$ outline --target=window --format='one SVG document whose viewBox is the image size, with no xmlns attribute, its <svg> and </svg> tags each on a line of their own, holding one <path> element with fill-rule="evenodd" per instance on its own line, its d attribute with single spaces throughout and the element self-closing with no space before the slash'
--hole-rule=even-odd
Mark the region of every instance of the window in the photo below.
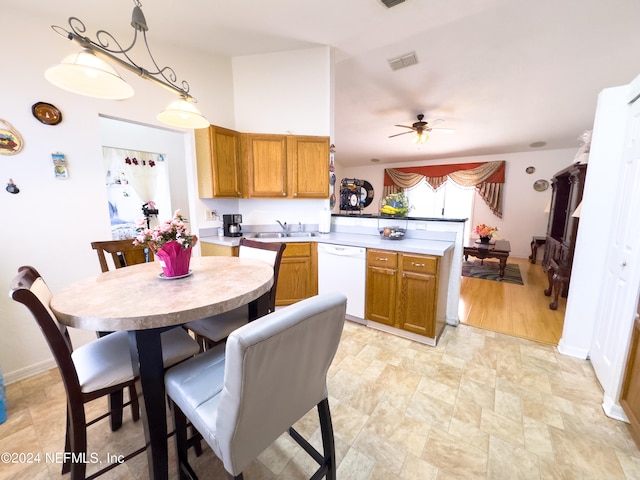
<svg viewBox="0 0 640 480">
<path fill-rule="evenodd" d="M 432 187 L 424 179 L 415 186 L 404 191 L 410 204 L 413 208 L 410 213 L 411 216 L 418 217 L 457 218 L 467 218 L 471 220 L 473 210 L 475 195 L 475 187 L 463 187 L 458 185 L 451 180 L 447 180 L 439 189 L 434 191 Z M 467 230 L 472 222 L 470 221 L 466 223 L 465 230 Z M 465 235 L 468 236 L 470 232 L 465 231 Z"/>
</svg>

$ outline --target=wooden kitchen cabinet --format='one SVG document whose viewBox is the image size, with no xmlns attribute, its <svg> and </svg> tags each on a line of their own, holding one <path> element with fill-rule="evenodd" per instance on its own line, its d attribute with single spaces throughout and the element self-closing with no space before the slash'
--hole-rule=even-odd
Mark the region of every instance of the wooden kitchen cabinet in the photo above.
<svg viewBox="0 0 640 480">
<path fill-rule="evenodd" d="M 445 324 L 443 314 L 438 312 L 444 309 L 443 301 L 439 297 L 441 279 L 439 273 L 440 263 L 439 258 L 434 256 L 369 249 L 367 255 L 366 300 L 365 316 L 368 320 L 414 334 L 434 339 L 439 336 Z"/>
<path fill-rule="evenodd" d="M 367 253 L 365 316 L 367 320 L 371 320 L 388 326 L 395 327 L 395 315 L 397 280 L 397 262 L 398 254 L 393 252 L 369 249 Z"/>
<path fill-rule="evenodd" d="M 312 136 L 292 136 L 261 134 L 244 134 L 243 143 L 247 184 L 247 196 L 254 198 L 329 198 L 329 138 Z"/>
<path fill-rule="evenodd" d="M 201 252 L 202 256 L 238 256 L 239 252 L 239 246 L 228 246 L 216 244 L 205 242 L 201 242 Z"/>
<path fill-rule="evenodd" d="M 396 322 L 397 328 L 420 335 L 435 338 L 436 322 L 435 323 L 438 285 L 438 259 L 430 256 L 407 254 L 401 254 L 401 266 L 398 278 L 399 282 L 397 301 L 397 318 Z"/>
<path fill-rule="evenodd" d="M 314 242 L 288 242 L 283 254 L 280 267 L 277 287 L 276 292 L 276 306 L 289 305 L 318 294 L 317 244 Z"/>
<path fill-rule="evenodd" d="M 211 125 L 210 128 L 194 130 L 195 139 L 199 198 L 227 197 L 241 197 L 243 193 L 242 181 L 241 140 L 240 133 L 235 131 Z"/>
<path fill-rule="evenodd" d="M 289 172 L 289 195 L 295 198 L 329 198 L 329 138 L 312 136 L 288 136 L 287 141 Z"/>
<path fill-rule="evenodd" d="M 288 196 L 288 173 L 286 136 L 282 135 L 258 134 L 243 134 L 243 146 L 245 162 L 245 167 L 247 174 L 247 197 L 268 197 L 283 198 Z"/>
</svg>

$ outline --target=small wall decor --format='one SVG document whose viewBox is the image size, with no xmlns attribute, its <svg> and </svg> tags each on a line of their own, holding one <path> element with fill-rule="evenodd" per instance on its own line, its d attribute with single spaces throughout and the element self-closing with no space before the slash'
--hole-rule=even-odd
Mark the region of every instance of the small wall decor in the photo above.
<svg viewBox="0 0 640 480">
<path fill-rule="evenodd" d="M 54 167 L 54 174 L 56 178 L 61 179 L 68 179 L 68 173 L 65 155 L 61 153 L 52 153 L 52 159 Z"/>
<path fill-rule="evenodd" d="M 6 188 L 7 192 L 14 194 L 20 193 L 19 192 L 20 190 L 19 189 L 15 184 L 12 178 L 10 178 Z"/>
<path fill-rule="evenodd" d="M 541 192 L 545 191 L 549 187 L 549 183 L 548 181 L 543 179 L 538 179 L 540 180 L 535 181 L 533 185 L 534 190 Z"/>
<path fill-rule="evenodd" d="M 535 167 L 531 166 L 530 166 L 525 169 L 527 170 L 525 170 L 527 174 L 532 174 L 536 171 Z"/>
<path fill-rule="evenodd" d="M 5 120 L 0 118 L 0 154 L 7 155 L 13 155 L 18 153 L 22 150 L 24 143 L 20 134 L 14 129 L 10 123 Z"/>
<path fill-rule="evenodd" d="M 38 119 L 42 123 L 48 125 L 55 125 L 59 124 L 62 120 L 62 115 L 60 111 L 53 105 L 48 103 L 40 102 L 36 102 L 32 107 L 32 113 L 36 119 Z"/>
</svg>

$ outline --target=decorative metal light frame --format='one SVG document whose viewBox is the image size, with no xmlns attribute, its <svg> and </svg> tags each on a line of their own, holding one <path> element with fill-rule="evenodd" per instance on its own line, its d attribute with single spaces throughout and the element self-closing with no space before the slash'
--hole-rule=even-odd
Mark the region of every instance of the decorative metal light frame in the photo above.
<svg viewBox="0 0 640 480">
<path fill-rule="evenodd" d="M 185 80 L 179 80 L 173 68 L 169 66 L 160 67 L 151 52 L 146 33 L 149 29 L 139 0 L 134 1 L 131 25 L 134 29 L 134 35 L 130 45 L 124 47 L 110 32 L 101 29 L 96 31 L 95 40 L 85 36 L 86 25 L 76 17 L 68 17 L 69 30 L 53 24 L 51 28 L 56 32 L 81 46 L 83 51 L 64 60 L 63 65 L 77 65 L 76 59 L 83 55 L 92 55 L 99 58 L 89 61 L 100 66 L 95 66 L 100 75 L 108 77 L 110 82 L 122 90 L 109 96 L 108 92 L 92 92 L 80 91 L 69 85 L 64 85 L 56 79 L 55 70 L 58 66 L 51 67 L 45 74 L 48 80 L 60 87 L 73 92 L 100 98 L 123 99 L 133 96 L 133 90 L 108 63 L 100 61 L 103 59 L 115 64 L 178 95 L 179 99 L 171 103 L 168 109 L 157 115 L 160 121 L 176 126 L 191 128 L 203 128 L 210 124 L 193 104 L 198 101 L 189 93 L 189 83 Z M 149 57 L 153 65 L 153 70 L 144 68 L 131 58 L 130 54 L 139 39 L 139 33 L 143 39 Z M 174 120 L 178 117 L 195 119 L 195 125 L 187 125 Z M 85 68 L 87 64 L 83 63 L 80 68 Z"/>
</svg>

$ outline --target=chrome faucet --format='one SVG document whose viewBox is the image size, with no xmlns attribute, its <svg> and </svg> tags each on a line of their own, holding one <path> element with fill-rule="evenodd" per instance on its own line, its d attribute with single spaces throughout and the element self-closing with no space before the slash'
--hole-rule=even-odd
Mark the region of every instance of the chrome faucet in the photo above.
<svg viewBox="0 0 640 480">
<path fill-rule="evenodd" d="M 284 234 L 287 234 L 288 232 L 288 227 L 286 222 L 282 223 L 278 220 L 275 221 L 280 225 L 282 229 Z"/>
</svg>

